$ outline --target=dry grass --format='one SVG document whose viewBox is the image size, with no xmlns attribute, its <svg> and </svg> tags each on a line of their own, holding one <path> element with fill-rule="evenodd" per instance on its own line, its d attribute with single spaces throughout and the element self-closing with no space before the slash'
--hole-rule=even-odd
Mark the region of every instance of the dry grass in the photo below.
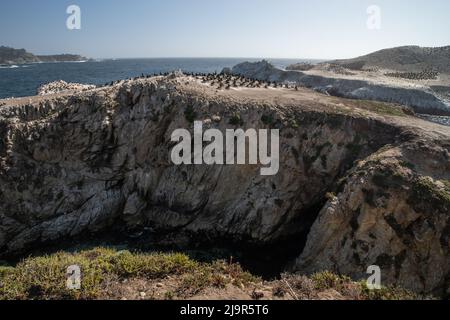
<svg viewBox="0 0 450 320">
<path fill-rule="evenodd" d="M 72 299 L 90 300 L 95 299 L 140 299 L 141 290 L 149 294 L 143 298 L 152 299 L 187 299 L 195 297 L 207 298 L 209 293 L 221 299 L 233 299 L 237 294 L 244 299 L 312 299 L 391 300 L 417 299 L 415 295 L 404 290 L 396 288 L 384 288 L 380 290 L 369 290 L 364 282 L 353 282 L 350 278 L 336 275 L 329 272 L 321 272 L 308 277 L 300 275 L 286 274 L 279 280 L 265 282 L 245 271 L 237 264 L 231 264 L 224 261 L 218 261 L 211 263 L 199 263 L 182 254 L 174 253 L 170 254 L 154 253 L 147 254 L 101 248 L 75 253 L 62 252 L 46 256 L 26 259 L 15 267 L 0 267 L 0 300 L 18 300 L 33 299 L 37 300 Z M 66 287 L 66 269 L 73 265 L 78 265 L 82 271 L 81 290 L 71 290 Z"/>
<path fill-rule="evenodd" d="M 120 279 L 145 278 L 149 280 L 156 279 L 163 279 L 169 276 L 179 276 L 184 278 L 184 289 L 198 292 L 207 286 L 222 285 L 226 283 L 243 283 L 257 279 L 245 272 L 237 265 L 229 265 L 224 262 L 218 262 L 211 264 L 205 264 L 194 261 L 184 254 L 155 254 L 131 253 L 127 251 L 116 251 L 112 249 L 99 248 L 74 254 L 62 252 L 52 255 L 27 259 L 20 263 L 14 268 L 0 268 L 0 299 L 94 299 L 101 298 L 104 282 L 114 276 Z M 66 271 L 68 267 L 76 264 L 82 271 L 82 285 L 81 290 L 70 290 L 66 288 Z"/>
</svg>

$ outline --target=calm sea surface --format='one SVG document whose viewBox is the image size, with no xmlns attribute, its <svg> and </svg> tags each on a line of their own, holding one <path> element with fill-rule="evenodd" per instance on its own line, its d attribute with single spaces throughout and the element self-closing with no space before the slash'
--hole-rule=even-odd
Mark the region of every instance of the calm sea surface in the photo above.
<svg viewBox="0 0 450 320">
<path fill-rule="evenodd" d="M 72 82 L 92 84 L 102 84 L 116 80 L 138 76 L 142 74 L 158 74 L 161 72 L 168 72 L 180 69 L 187 72 L 219 72 L 225 67 L 232 67 L 237 64 L 246 61 L 257 61 L 261 59 L 232 58 L 166 58 L 162 59 L 129 59 L 107 60 L 91 62 L 69 63 L 46 63 L 4 67 L 0 66 L 0 99 L 10 97 L 19 97 L 35 95 L 37 88 L 42 84 L 58 80 L 63 80 L 68 82 Z M 308 60 L 274 59 L 269 59 L 275 66 L 283 68 L 289 64 Z"/>
</svg>

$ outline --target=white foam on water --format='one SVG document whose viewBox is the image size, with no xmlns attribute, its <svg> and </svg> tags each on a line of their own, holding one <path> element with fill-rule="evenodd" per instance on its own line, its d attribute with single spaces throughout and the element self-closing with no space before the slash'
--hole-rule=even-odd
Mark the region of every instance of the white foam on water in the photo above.
<svg viewBox="0 0 450 320">
<path fill-rule="evenodd" d="M 9 65 L 7 66 L 0 66 L 1 69 L 8 69 L 19 68 L 19 66 L 17 65 Z"/>
<path fill-rule="evenodd" d="M 29 65 L 2 65 L 4 66 L 0 66 L 0 69 L 12 69 L 23 68 L 27 68 L 31 66 Z"/>
</svg>

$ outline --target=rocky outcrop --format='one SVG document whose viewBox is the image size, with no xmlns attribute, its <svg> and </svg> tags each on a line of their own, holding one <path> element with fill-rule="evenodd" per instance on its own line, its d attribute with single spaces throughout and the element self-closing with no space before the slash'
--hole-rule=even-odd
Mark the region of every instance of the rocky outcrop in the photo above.
<svg viewBox="0 0 450 320">
<path fill-rule="evenodd" d="M 90 60 L 88 58 L 78 55 L 69 54 L 53 55 L 43 55 L 37 56 L 33 54 L 28 52 L 24 49 L 16 49 L 4 46 L 0 46 L 0 65 L 4 65 L 25 64 L 29 63 L 50 62 L 77 62 Z"/>
<path fill-rule="evenodd" d="M 68 83 L 64 81 L 60 80 L 61 81 L 57 81 L 46 84 L 40 86 L 37 91 L 37 95 L 43 96 L 45 95 L 49 95 L 59 93 L 66 91 L 72 91 L 77 92 L 89 90 L 96 88 L 96 86 L 94 85 L 90 85 L 75 83 Z"/>
<path fill-rule="evenodd" d="M 276 68 L 266 61 L 253 63 L 247 62 L 239 64 L 232 68 L 232 74 L 239 75 L 260 80 L 282 83 L 294 83 L 324 93 L 335 96 L 356 99 L 372 100 L 396 103 L 408 106 L 412 108 L 418 113 L 450 116 L 450 105 L 448 100 L 444 100 L 432 90 L 409 88 L 398 86 L 389 86 L 371 82 L 368 80 L 358 80 L 307 74 L 297 71 L 285 71 Z"/>
<path fill-rule="evenodd" d="M 286 70 L 293 71 L 307 71 L 312 69 L 313 67 L 314 69 L 314 65 L 310 63 L 297 63 L 295 64 L 287 65 Z"/>
<path fill-rule="evenodd" d="M 332 270 L 358 278 L 364 277 L 365 267 L 375 264 L 381 268 L 383 282 L 394 283 L 418 292 L 445 292 L 449 295 L 449 282 L 450 260 L 449 256 L 450 232 L 449 226 L 450 198 L 450 164 L 448 146 L 444 147 L 434 144 L 422 143 L 418 145 L 406 143 L 398 147 L 386 148 L 359 163 L 344 180 L 337 195 L 333 195 L 321 211 L 308 236 L 307 246 L 297 261 L 295 269 L 308 273 L 318 270 Z"/>
<path fill-rule="evenodd" d="M 122 82 L 116 85 L 71 95 L 65 94 L 50 98 L 43 97 L 21 104 L 10 101 L 0 109 L 0 256 L 6 257 L 22 253 L 37 247 L 114 228 L 116 233 L 149 234 L 147 241 L 156 241 L 155 235 L 171 234 L 175 242 L 184 237 L 194 237 L 205 242 L 223 239 L 240 244 L 276 244 L 288 242 L 299 257 L 294 267 L 304 272 L 332 269 L 358 277 L 373 263 L 380 263 L 388 283 L 399 283 L 418 291 L 445 291 L 448 287 L 449 264 L 448 243 L 449 194 L 448 187 L 449 171 L 450 129 L 411 117 L 392 117 L 359 109 L 353 101 L 326 96 L 307 90 L 261 89 L 217 90 L 192 77 L 173 75 Z M 222 166 L 218 165 L 175 166 L 170 162 L 171 134 L 175 129 L 184 128 L 193 131 L 193 120 L 203 121 L 205 128 L 227 129 L 231 128 L 280 129 L 280 172 L 274 176 L 261 176 L 259 165 Z M 304 251 L 302 237 L 309 239 Z"/>
</svg>

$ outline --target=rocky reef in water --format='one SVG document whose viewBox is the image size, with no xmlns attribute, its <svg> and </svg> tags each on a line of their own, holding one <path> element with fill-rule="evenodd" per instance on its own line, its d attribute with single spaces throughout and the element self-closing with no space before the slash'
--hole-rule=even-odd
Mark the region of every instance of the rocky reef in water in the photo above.
<svg viewBox="0 0 450 320">
<path fill-rule="evenodd" d="M 358 279 L 365 278 L 368 265 L 380 265 L 384 283 L 397 285 L 420 293 L 449 294 L 450 276 L 450 128 L 403 114 L 385 113 L 382 104 L 331 97 L 307 89 L 255 88 L 233 88 L 219 90 L 199 77 L 173 75 L 124 81 L 114 85 L 71 94 L 8 100 L 0 109 L 0 259 L 23 255 L 53 243 L 75 238 L 87 238 L 108 230 L 114 230 L 115 234 L 139 234 L 147 241 L 181 244 L 192 241 L 213 244 L 219 240 L 239 245 L 270 246 L 280 251 L 286 243 L 295 261 L 286 264 L 285 269 L 307 274 L 326 270 Z M 171 134 L 177 128 L 193 130 L 192 120 L 203 121 L 205 128 L 280 129 L 280 170 L 276 176 L 261 176 L 259 165 L 222 166 L 214 165 L 175 166 L 170 162 Z M 275 75 L 268 69 L 268 78 Z"/>
</svg>

